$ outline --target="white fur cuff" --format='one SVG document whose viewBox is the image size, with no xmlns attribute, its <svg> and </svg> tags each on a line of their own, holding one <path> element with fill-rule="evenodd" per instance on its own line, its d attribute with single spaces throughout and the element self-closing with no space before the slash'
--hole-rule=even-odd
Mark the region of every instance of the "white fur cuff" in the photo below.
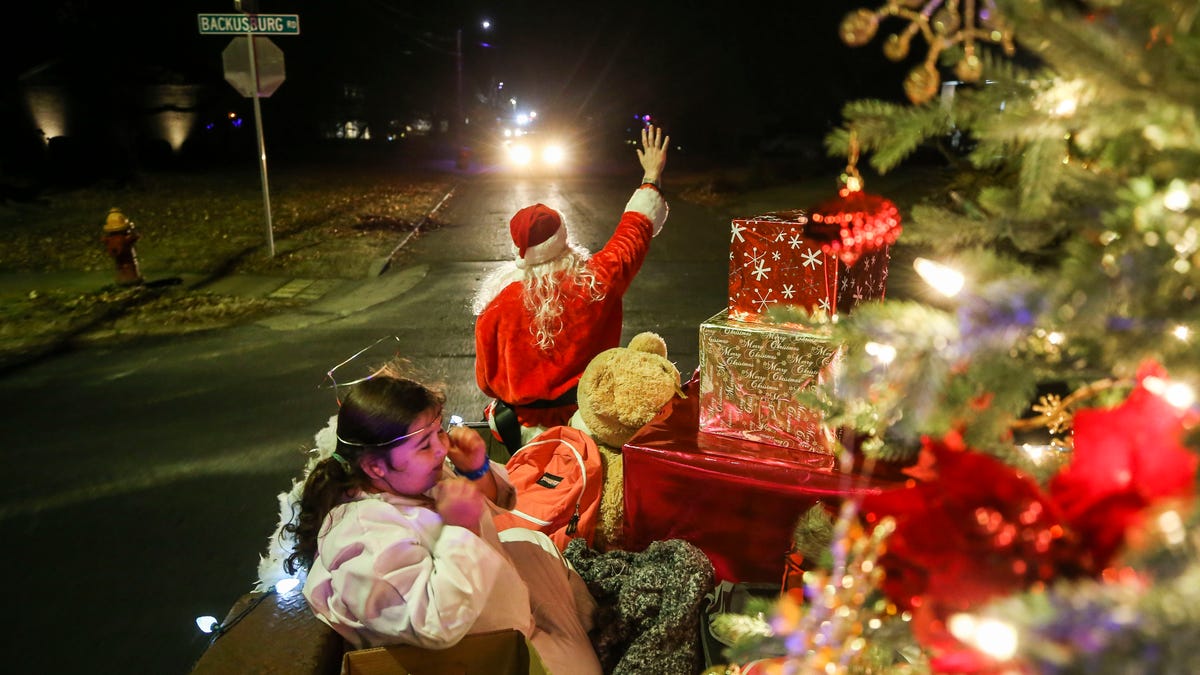
<svg viewBox="0 0 1200 675">
<path fill-rule="evenodd" d="M 665 223 L 669 213 L 669 208 L 667 202 L 658 191 L 652 187 L 644 187 L 636 189 L 625 208 L 625 212 L 633 211 L 645 215 L 651 222 L 653 227 L 652 232 L 653 236 L 657 236 Z"/>
</svg>

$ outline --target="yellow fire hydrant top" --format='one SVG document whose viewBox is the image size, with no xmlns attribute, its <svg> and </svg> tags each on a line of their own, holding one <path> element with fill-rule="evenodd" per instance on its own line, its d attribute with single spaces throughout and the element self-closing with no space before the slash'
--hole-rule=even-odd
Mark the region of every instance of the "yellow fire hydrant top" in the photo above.
<svg viewBox="0 0 1200 675">
<path fill-rule="evenodd" d="M 104 232 L 120 232 L 131 228 L 134 224 L 117 208 L 111 208 L 107 216 L 106 221 L 103 227 Z"/>
</svg>

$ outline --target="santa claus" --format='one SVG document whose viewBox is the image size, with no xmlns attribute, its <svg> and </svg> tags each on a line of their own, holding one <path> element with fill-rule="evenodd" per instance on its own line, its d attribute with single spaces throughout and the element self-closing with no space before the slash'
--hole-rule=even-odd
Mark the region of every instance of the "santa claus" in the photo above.
<svg viewBox="0 0 1200 675">
<path fill-rule="evenodd" d="M 481 390 L 493 400 L 484 413 L 494 433 L 513 452 L 546 427 L 566 424 L 576 409 L 575 388 L 587 364 L 600 352 L 620 345 L 623 316 L 623 296 L 646 257 L 651 239 L 659 233 L 668 216 L 668 206 L 660 190 L 661 173 L 665 165 L 669 140 L 658 127 L 650 126 L 642 130 L 642 146 L 636 153 L 644 171 L 643 181 L 626 205 L 615 231 L 604 247 L 593 255 L 574 242 L 560 212 L 540 202 L 519 210 L 509 222 L 515 257 L 484 279 L 475 297 L 476 379 Z"/>
</svg>

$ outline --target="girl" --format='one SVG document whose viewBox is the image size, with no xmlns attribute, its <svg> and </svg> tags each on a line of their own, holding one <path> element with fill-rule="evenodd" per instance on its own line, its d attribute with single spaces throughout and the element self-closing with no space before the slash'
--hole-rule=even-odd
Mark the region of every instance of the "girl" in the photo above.
<svg viewBox="0 0 1200 675">
<path fill-rule="evenodd" d="M 484 440 L 467 427 L 443 428 L 443 394 L 386 368 L 351 387 L 336 416 L 336 452 L 314 466 L 305 481 L 298 514 L 286 528 L 296 539 L 295 550 L 287 560 L 288 571 L 308 570 L 303 592 L 315 614 L 357 648 L 403 643 L 437 650 L 451 646 L 470 633 L 512 628 L 525 633 L 553 673 L 598 673 L 602 672 L 587 635 L 595 605 L 578 575 L 568 568 L 552 543 L 542 533 L 518 529 L 506 531 L 503 544 L 491 520 L 496 509 L 513 506 L 516 496 L 502 465 L 488 461 Z"/>
</svg>

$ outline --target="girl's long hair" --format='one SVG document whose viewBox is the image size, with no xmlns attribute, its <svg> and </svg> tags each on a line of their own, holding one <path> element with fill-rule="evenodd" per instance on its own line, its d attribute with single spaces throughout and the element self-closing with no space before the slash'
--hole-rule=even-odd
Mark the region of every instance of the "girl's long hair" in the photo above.
<svg viewBox="0 0 1200 675">
<path fill-rule="evenodd" d="M 563 328 L 562 316 L 565 309 L 563 288 L 567 283 L 580 287 L 589 301 L 594 302 L 604 299 L 604 292 L 589 265 L 587 256 L 572 250 L 558 258 L 526 270 L 522 295 L 525 307 L 532 317 L 529 330 L 536 346 L 545 351 L 550 351 Z"/>
</svg>

